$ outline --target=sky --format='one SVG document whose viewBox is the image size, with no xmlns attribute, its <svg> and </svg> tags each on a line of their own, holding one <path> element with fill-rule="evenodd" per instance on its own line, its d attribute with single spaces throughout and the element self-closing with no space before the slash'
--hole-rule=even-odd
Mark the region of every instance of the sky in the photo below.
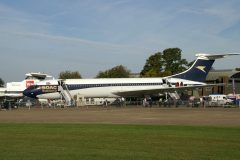
<svg viewBox="0 0 240 160">
<path fill-rule="evenodd" d="M 123 65 L 135 73 L 139 73 L 142 69 L 148 57 L 157 52 L 161 52 L 167 48 L 179 47 L 182 51 L 182 57 L 190 61 L 195 60 L 195 53 L 240 53 L 240 0 L 173 0 L 169 1 L 163 0 L 10 0 L 0 0 L 0 77 L 6 82 L 23 80 L 26 73 L 33 72 L 42 72 L 52 75 L 57 78 L 60 72 L 68 70 L 73 71 L 79 71 L 83 78 L 92 78 L 96 76 L 99 71 L 103 71 L 118 65 Z M 240 55 L 219 60 L 212 66 L 217 69 L 232 69 L 240 66 Z"/>
</svg>

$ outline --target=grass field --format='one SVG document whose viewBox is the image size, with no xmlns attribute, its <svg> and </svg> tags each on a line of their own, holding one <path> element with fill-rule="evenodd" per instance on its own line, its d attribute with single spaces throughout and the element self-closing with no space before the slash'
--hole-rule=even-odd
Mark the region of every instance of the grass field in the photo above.
<svg viewBox="0 0 240 160">
<path fill-rule="evenodd" d="M 115 125 L 85 124 L 24 124 L 2 123 L 0 126 L 0 159 L 3 160 L 13 159 L 32 160 L 45 159 L 58 160 L 87 159 L 91 160 L 98 159 L 108 160 L 109 159 L 138 159 L 184 159 L 182 160 L 191 159 L 239 159 L 240 155 L 240 127 L 228 127 L 176 126 L 136 125 Z"/>
</svg>

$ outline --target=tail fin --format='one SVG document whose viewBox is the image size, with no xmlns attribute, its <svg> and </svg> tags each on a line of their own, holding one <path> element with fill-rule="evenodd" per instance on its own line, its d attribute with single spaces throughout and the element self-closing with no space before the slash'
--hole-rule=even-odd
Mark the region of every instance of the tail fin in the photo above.
<svg viewBox="0 0 240 160">
<path fill-rule="evenodd" d="M 197 58 L 198 57 L 192 66 L 187 70 L 181 73 L 171 76 L 169 77 L 176 78 L 187 79 L 187 80 L 203 82 L 205 81 L 206 77 L 212 66 L 215 60 L 216 59 L 223 58 L 227 56 L 236 55 L 240 55 L 237 53 L 223 54 L 219 54 L 215 55 L 200 53 L 202 54 L 196 54 Z"/>
</svg>

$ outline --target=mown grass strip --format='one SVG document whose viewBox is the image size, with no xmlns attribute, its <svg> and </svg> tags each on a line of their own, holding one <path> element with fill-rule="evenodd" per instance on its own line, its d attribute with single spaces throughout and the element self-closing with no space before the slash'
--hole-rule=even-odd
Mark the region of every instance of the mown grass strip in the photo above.
<svg viewBox="0 0 240 160">
<path fill-rule="evenodd" d="M 26 160 L 55 159 L 59 160 L 86 159 L 96 160 L 101 159 L 144 159 L 185 159 L 239 159 L 240 155 L 240 128 L 226 127 L 179 126 L 158 126 L 136 125 L 115 125 L 87 124 L 0 124 L 0 153 L 1 159 L 8 160 L 22 159 Z"/>
</svg>

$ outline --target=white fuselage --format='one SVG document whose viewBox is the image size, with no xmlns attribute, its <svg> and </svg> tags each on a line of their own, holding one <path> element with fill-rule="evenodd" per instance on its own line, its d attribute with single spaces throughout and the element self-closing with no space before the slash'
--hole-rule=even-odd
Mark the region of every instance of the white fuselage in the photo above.
<svg viewBox="0 0 240 160">
<path fill-rule="evenodd" d="M 164 84 L 164 79 L 166 80 L 166 78 L 114 78 L 110 79 L 106 79 L 68 79 L 64 81 L 67 86 L 72 97 L 76 95 L 81 95 L 85 97 L 93 98 L 106 97 L 104 98 L 111 97 L 121 97 L 116 93 L 132 91 L 151 90 L 165 88 L 169 85 L 165 83 Z M 191 81 L 182 79 L 174 78 L 168 78 L 167 80 L 170 84 L 175 86 L 177 83 L 185 86 L 194 85 L 204 84 L 205 83 Z M 56 99 L 61 98 L 61 96 L 59 92 L 55 92 L 53 93 L 49 93 L 41 94 L 37 95 L 37 98 L 46 99 Z M 39 86 L 43 86 L 47 84 L 54 85 L 58 85 L 58 80 L 52 80 L 50 81 L 42 81 L 37 84 Z"/>
</svg>

